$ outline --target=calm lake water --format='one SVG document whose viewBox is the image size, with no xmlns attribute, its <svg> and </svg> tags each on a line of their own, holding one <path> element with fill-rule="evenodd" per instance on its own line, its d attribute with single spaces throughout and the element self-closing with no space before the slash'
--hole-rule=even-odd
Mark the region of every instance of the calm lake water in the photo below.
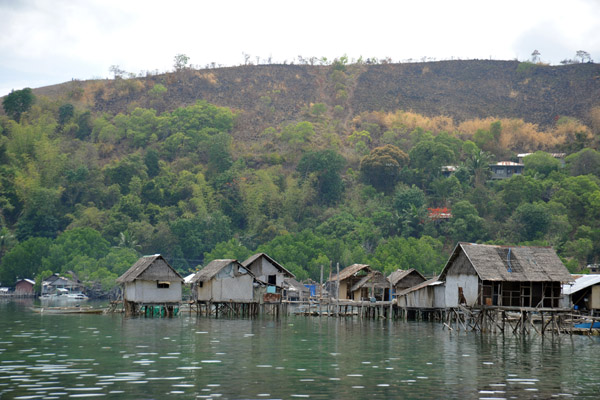
<svg viewBox="0 0 600 400">
<path fill-rule="evenodd" d="M 0 302 L 0 399 L 55 399 L 100 397 L 126 399 L 295 399 L 299 398 L 320 399 L 431 399 L 446 398 L 467 399 L 512 398 L 600 398 L 600 342 L 597 338 L 579 337 L 542 338 L 536 335 L 524 337 L 448 332 L 439 324 L 289 316 L 276 320 L 269 318 L 251 320 L 215 319 L 186 314 L 172 319 L 125 318 L 121 315 L 40 315 L 30 311 L 31 301 Z"/>
</svg>

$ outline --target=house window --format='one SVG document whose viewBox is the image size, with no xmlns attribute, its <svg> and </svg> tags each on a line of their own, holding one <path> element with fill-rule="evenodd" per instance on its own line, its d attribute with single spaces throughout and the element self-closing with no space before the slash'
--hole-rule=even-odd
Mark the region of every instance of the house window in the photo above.
<svg viewBox="0 0 600 400">
<path fill-rule="evenodd" d="M 271 285 L 276 285 L 276 275 L 268 275 L 268 284 Z"/>
<path fill-rule="evenodd" d="M 166 281 L 157 281 L 157 288 L 160 289 L 168 289 L 170 286 L 170 282 Z"/>
</svg>

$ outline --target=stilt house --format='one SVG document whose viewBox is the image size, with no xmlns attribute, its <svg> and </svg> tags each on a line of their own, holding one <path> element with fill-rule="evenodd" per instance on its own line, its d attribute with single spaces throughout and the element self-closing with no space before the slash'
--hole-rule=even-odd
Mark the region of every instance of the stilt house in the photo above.
<svg viewBox="0 0 600 400">
<path fill-rule="evenodd" d="M 123 296 L 126 312 L 131 313 L 135 313 L 141 306 L 158 305 L 168 307 L 168 312 L 172 312 L 172 307 L 179 304 L 182 298 L 182 287 L 183 279 L 179 273 L 171 267 L 161 255 L 157 254 L 155 255 L 141 257 L 133 266 L 117 279 L 117 282 L 123 286 Z"/>
<path fill-rule="evenodd" d="M 327 283 L 327 289 L 331 297 L 341 299 L 360 300 L 361 295 L 360 290 L 355 290 L 356 294 L 351 289 L 364 278 L 372 272 L 371 266 L 364 264 L 354 264 L 343 269 L 339 274 L 339 280 L 337 274 L 332 276 Z M 337 292 L 335 289 L 337 286 L 338 280 L 339 282 L 339 286 Z"/>
<path fill-rule="evenodd" d="M 397 293 L 397 305 L 404 308 L 425 310 L 430 309 L 441 309 L 446 308 L 445 301 L 445 290 L 444 283 L 437 278 L 433 278 L 401 291 Z"/>
<path fill-rule="evenodd" d="M 390 283 L 380 271 L 371 271 L 350 288 L 350 292 L 352 293 L 352 300 L 367 301 L 374 298 L 377 301 L 389 301 Z"/>
<path fill-rule="evenodd" d="M 253 274 L 236 260 L 232 259 L 218 259 L 212 261 L 202 269 L 195 274 L 191 281 L 193 290 L 197 301 L 204 302 L 232 302 L 249 303 L 254 302 L 255 297 L 254 292 L 254 286 L 255 278 Z"/>
<path fill-rule="evenodd" d="M 257 279 L 267 284 L 281 288 L 286 278 L 295 278 L 295 275 L 290 272 L 268 255 L 264 253 L 258 253 L 248 258 L 248 259 L 241 263 L 246 269 L 250 270 Z"/>
<path fill-rule="evenodd" d="M 406 270 L 398 269 L 390 274 L 387 279 L 392 285 L 393 293 L 396 294 L 401 292 L 407 289 L 415 286 L 421 283 L 426 281 L 426 278 L 418 271 L 413 268 Z"/>
<path fill-rule="evenodd" d="M 560 308 L 562 284 L 572 281 L 571 275 L 551 247 L 499 246 L 468 243 L 458 243 L 438 279 L 445 284 L 445 307 L 456 307 L 460 305 L 476 306 L 478 305 L 531 308 Z"/>
<path fill-rule="evenodd" d="M 563 285 L 563 307 L 567 308 L 576 307 L 577 310 L 584 313 L 595 314 L 600 313 L 600 275 L 596 274 L 573 276 L 574 282 Z"/>
</svg>

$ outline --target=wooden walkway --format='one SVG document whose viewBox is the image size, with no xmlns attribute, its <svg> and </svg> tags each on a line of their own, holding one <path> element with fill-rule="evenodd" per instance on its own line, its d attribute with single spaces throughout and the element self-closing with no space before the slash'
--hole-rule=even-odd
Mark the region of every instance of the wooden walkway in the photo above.
<svg viewBox="0 0 600 400">
<path fill-rule="evenodd" d="M 539 308 L 488 306 L 468 307 L 461 306 L 454 308 L 407 308 L 397 306 L 394 302 L 384 301 L 374 302 L 325 299 L 321 302 L 297 303 L 299 309 L 293 313 L 298 315 L 338 317 L 376 318 L 440 322 L 449 331 L 478 331 L 484 333 L 508 333 L 518 335 L 536 333 L 542 336 L 548 335 L 569 334 L 600 335 L 600 329 L 594 328 L 575 328 L 574 324 L 578 322 L 600 321 L 600 317 L 592 317 L 573 314 L 573 310 L 561 308 Z"/>
</svg>

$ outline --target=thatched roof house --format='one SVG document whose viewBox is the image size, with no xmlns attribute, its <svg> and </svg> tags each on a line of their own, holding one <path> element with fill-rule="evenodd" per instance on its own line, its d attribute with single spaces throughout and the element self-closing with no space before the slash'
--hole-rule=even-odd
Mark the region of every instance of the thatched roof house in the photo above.
<svg viewBox="0 0 600 400">
<path fill-rule="evenodd" d="M 394 293 L 397 293 L 426 281 L 426 279 L 420 272 L 413 268 L 405 270 L 398 269 L 390 274 L 387 279 L 392 285 Z"/>
<path fill-rule="evenodd" d="M 285 278 L 295 278 L 295 275 L 293 274 L 272 258 L 264 253 L 257 253 L 247 259 L 241 263 L 246 269 L 250 270 L 257 279 L 267 284 L 282 287 Z"/>
<path fill-rule="evenodd" d="M 559 307 L 562 284 L 572 281 L 571 275 L 551 247 L 511 246 L 484 245 L 469 243 L 458 243 L 439 277 L 440 280 L 445 282 L 445 304 L 449 307 L 454 307 L 460 304 L 475 305 L 496 305 L 522 307 Z"/>
<path fill-rule="evenodd" d="M 365 264 L 354 264 L 343 269 L 339 274 L 339 287 L 337 291 L 335 290 L 338 280 L 337 274 L 331 276 L 327 283 L 327 290 L 329 291 L 330 295 L 339 299 L 354 299 L 354 295 L 351 289 L 357 283 L 370 273 L 372 270 L 370 266 Z"/>
<path fill-rule="evenodd" d="M 191 281 L 193 290 L 198 301 L 222 302 L 236 302 L 249 303 L 254 301 L 254 286 L 255 278 L 251 271 L 246 268 L 236 260 L 232 259 L 218 259 L 212 261 L 202 269 L 195 274 Z"/>
<path fill-rule="evenodd" d="M 389 300 L 389 295 L 390 283 L 381 271 L 372 270 L 350 288 L 353 300 L 367 300 L 374 298 L 379 301 L 385 301 Z"/>
<path fill-rule="evenodd" d="M 156 304 L 179 303 L 181 299 L 183 279 L 179 273 L 169 265 L 167 261 L 159 254 L 141 257 L 135 264 L 115 281 L 123 286 L 124 300 L 132 303 Z"/>
</svg>

